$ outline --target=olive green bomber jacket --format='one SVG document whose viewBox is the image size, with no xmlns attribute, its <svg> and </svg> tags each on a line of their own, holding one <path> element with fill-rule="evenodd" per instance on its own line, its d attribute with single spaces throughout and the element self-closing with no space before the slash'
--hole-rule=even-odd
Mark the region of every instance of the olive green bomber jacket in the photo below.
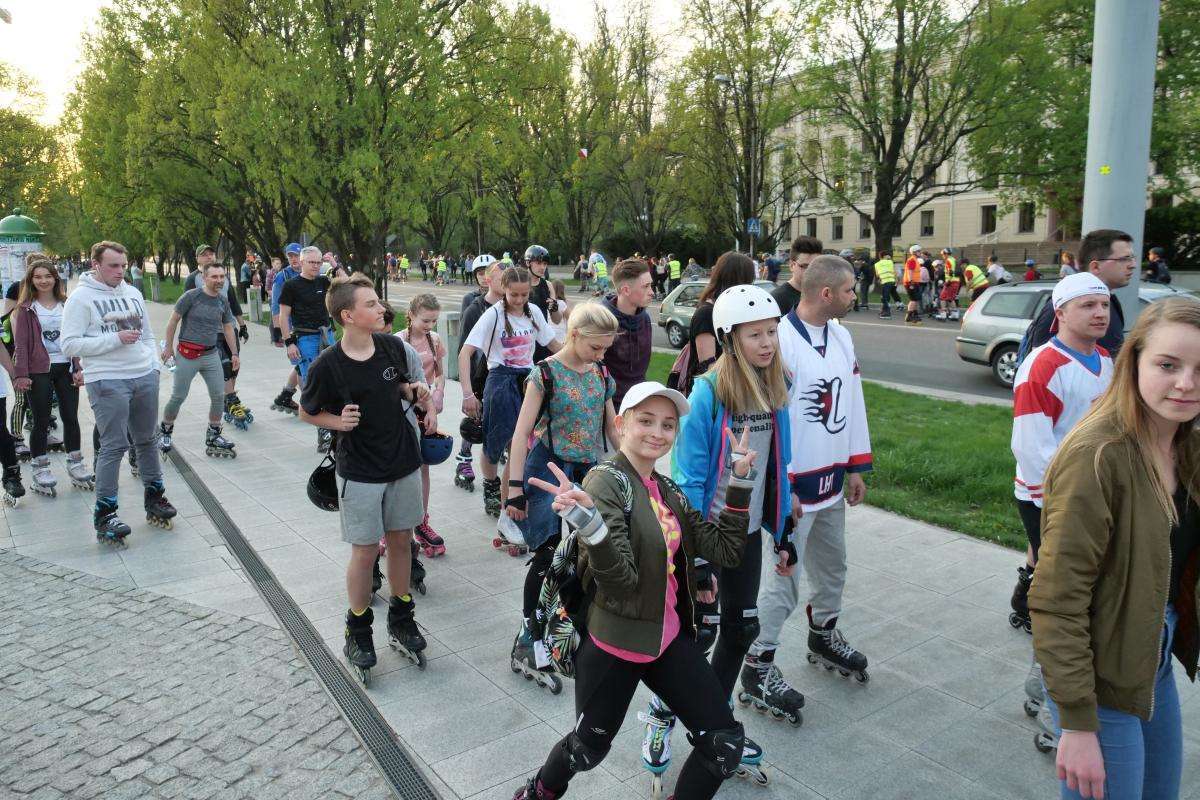
<svg viewBox="0 0 1200 800">
<path fill-rule="evenodd" d="M 661 645 L 667 581 L 666 545 L 658 518 L 650 503 L 650 496 L 636 471 L 625 456 L 618 452 L 610 461 L 628 477 L 634 497 L 629 526 L 625 522 L 623 493 L 618 479 L 600 468 L 591 470 L 581 484 L 595 504 L 607 528 L 607 535 L 595 546 L 580 537 L 579 563 L 584 585 L 595 589 L 588 615 L 588 631 L 607 644 L 641 654 L 657 656 Z M 716 522 L 708 522 L 700 512 L 692 508 L 671 479 L 654 472 L 661 497 L 679 521 L 682 532 L 680 547 L 675 558 L 675 573 L 680 583 L 676 608 L 683 633 L 695 637 L 693 602 L 695 588 L 694 559 L 697 555 L 719 566 L 732 567 L 739 565 L 746 542 L 751 483 L 731 477 L 727 494 L 727 504 L 740 511 L 724 510 Z"/>
<path fill-rule="evenodd" d="M 1098 728 L 1098 705 L 1150 719 L 1170 573 L 1170 519 L 1155 496 L 1153 485 L 1130 440 L 1118 440 L 1101 447 L 1098 434 L 1069 439 L 1046 475 L 1042 521 L 1042 545 L 1028 601 L 1033 624 L 1033 646 L 1048 692 L 1059 708 L 1062 728 L 1095 732 Z M 1198 634 L 1197 578 L 1200 573 L 1200 550 L 1184 569 L 1176 605 L 1179 619 L 1172 651 L 1194 682 L 1200 645 Z M 1192 451 L 1200 450 L 1200 435 L 1194 435 Z"/>
</svg>

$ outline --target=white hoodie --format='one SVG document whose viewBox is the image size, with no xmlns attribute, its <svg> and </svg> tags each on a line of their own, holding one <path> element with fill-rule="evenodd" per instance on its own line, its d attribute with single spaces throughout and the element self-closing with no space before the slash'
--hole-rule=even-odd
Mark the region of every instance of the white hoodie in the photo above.
<svg viewBox="0 0 1200 800">
<path fill-rule="evenodd" d="M 115 287 L 110 287 L 94 278 L 91 272 L 82 275 L 76 288 L 69 296 L 64 309 L 61 332 L 61 349 L 66 356 L 81 358 L 85 384 L 107 379 L 135 379 L 159 369 L 155 341 L 143 296 L 138 290 L 123 281 Z M 117 333 L 122 330 L 139 330 L 140 338 L 132 344 L 123 344 Z"/>
</svg>

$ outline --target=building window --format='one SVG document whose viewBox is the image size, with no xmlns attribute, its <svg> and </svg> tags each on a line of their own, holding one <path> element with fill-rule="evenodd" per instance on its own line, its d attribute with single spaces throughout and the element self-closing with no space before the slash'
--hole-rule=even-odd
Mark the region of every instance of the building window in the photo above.
<svg viewBox="0 0 1200 800">
<path fill-rule="evenodd" d="M 831 239 L 835 241 L 841 241 L 844 237 L 844 218 L 841 216 L 835 216 L 831 218 L 832 228 L 832 232 Z"/>
<path fill-rule="evenodd" d="M 806 234 L 811 237 L 817 237 L 817 218 L 813 217 L 809 217 L 806 221 Z"/>
<path fill-rule="evenodd" d="M 981 224 L 980 233 L 985 235 L 995 233 L 997 228 L 997 205 L 984 205 L 980 207 L 981 215 Z"/>
<path fill-rule="evenodd" d="M 819 185 L 818 181 L 815 177 L 806 178 L 805 188 L 806 198 L 811 200 L 819 198 Z"/>
<path fill-rule="evenodd" d="M 934 235 L 934 210 L 922 210 L 920 220 L 921 237 L 929 237 Z"/>
<path fill-rule="evenodd" d="M 1034 230 L 1036 216 L 1035 209 L 1035 204 L 1032 202 L 1024 202 L 1019 205 L 1018 220 L 1018 233 L 1032 233 Z"/>
<path fill-rule="evenodd" d="M 922 167 L 921 181 L 924 185 L 929 186 L 937 183 L 937 169 L 936 165 L 927 163 Z"/>
<path fill-rule="evenodd" d="M 868 193 L 872 191 L 873 187 L 873 175 L 871 171 L 864 171 L 860 173 L 860 191 L 863 193 Z"/>
<path fill-rule="evenodd" d="M 872 236 L 872 230 L 870 217 L 864 214 L 859 214 L 859 239 L 870 239 Z"/>
<path fill-rule="evenodd" d="M 834 178 L 833 183 L 835 190 L 839 193 L 845 192 L 846 186 L 846 179 L 844 175 L 835 175 Z"/>
</svg>

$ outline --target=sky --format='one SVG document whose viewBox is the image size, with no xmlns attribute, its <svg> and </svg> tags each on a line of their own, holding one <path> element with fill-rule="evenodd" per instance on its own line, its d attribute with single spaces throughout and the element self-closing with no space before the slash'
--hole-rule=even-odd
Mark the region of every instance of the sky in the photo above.
<svg viewBox="0 0 1200 800">
<path fill-rule="evenodd" d="M 14 19 L 11 25 L 0 24 L 0 57 L 34 79 L 44 96 L 43 123 L 53 123 L 60 117 L 67 96 L 72 89 L 80 68 L 79 60 L 81 36 L 93 25 L 99 9 L 108 4 L 108 0 L 0 0 L 0 7 L 8 10 Z M 554 23 L 581 39 L 589 39 L 593 23 L 592 3 L 587 0 L 536 0 L 549 11 Z M 660 31 L 669 32 L 677 21 L 682 0 L 652 0 L 653 23 Z M 601 0 L 601 4 L 608 10 L 610 23 L 615 25 L 623 19 L 626 0 Z"/>
</svg>

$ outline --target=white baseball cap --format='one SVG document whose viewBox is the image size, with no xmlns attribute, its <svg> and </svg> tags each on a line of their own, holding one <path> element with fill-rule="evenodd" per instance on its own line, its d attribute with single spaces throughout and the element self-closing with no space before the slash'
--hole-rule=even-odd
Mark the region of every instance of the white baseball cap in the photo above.
<svg viewBox="0 0 1200 800">
<path fill-rule="evenodd" d="M 1052 293 L 1052 305 L 1056 311 L 1068 302 L 1081 296 L 1094 295 L 1110 296 L 1110 289 L 1096 275 L 1090 272 L 1081 272 L 1062 278 L 1055 286 Z"/>
<path fill-rule="evenodd" d="M 690 405 L 686 397 L 677 390 L 671 389 L 656 381 L 645 381 L 635 385 L 628 390 L 623 399 L 618 413 L 622 415 L 651 397 L 658 396 L 664 397 L 674 403 L 681 418 L 690 412 Z"/>
</svg>

